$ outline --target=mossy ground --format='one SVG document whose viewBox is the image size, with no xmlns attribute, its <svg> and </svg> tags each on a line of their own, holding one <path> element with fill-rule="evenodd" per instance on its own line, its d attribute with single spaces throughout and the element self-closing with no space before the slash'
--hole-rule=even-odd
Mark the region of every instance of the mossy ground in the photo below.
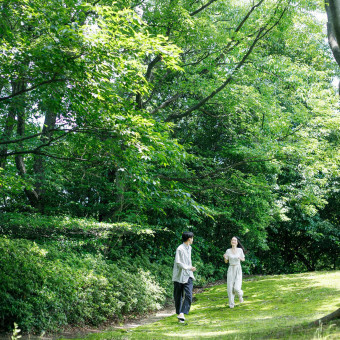
<svg viewBox="0 0 340 340">
<path fill-rule="evenodd" d="M 340 271 L 332 272 L 316 272 L 290 275 L 260 276 L 244 279 L 243 286 L 245 300 L 244 304 L 239 304 L 233 309 L 228 308 L 227 301 L 226 284 L 212 287 L 197 295 L 187 319 L 187 325 L 178 324 L 176 315 L 164 319 L 158 322 L 128 330 L 113 331 L 89 336 L 87 339 L 95 340 L 112 339 L 321 339 L 335 339 L 340 338 L 340 321 L 335 321 L 319 327 L 308 327 L 309 323 L 334 311 L 340 307 Z"/>
</svg>

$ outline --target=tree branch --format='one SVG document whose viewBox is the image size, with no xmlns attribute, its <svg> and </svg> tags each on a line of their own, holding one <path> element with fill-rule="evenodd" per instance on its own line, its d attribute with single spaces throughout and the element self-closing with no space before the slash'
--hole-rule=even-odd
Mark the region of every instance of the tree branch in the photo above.
<svg viewBox="0 0 340 340">
<path fill-rule="evenodd" d="M 160 174 L 159 177 L 160 178 L 171 181 L 184 182 L 190 182 L 207 178 L 212 179 L 210 178 L 215 178 L 221 176 L 221 173 L 223 173 L 231 169 L 243 164 L 258 162 L 266 162 L 278 159 L 275 157 L 271 158 L 265 159 L 253 159 L 245 160 L 235 163 L 232 164 L 226 167 L 218 169 L 217 171 L 213 171 L 202 175 L 188 178 L 178 177 L 173 177 L 171 178 Z"/>
<path fill-rule="evenodd" d="M 3 144 L 11 144 L 18 143 L 25 140 L 32 139 L 39 136 L 43 134 L 48 134 L 46 133 L 54 132 L 81 133 L 99 133 L 102 135 L 103 132 L 116 132 L 108 129 L 99 129 L 88 127 L 90 128 L 79 128 L 61 129 L 59 128 L 49 129 L 43 132 L 38 133 L 21 138 L 17 139 L 4 141 L 0 141 L 0 145 Z"/>
<path fill-rule="evenodd" d="M 159 55 L 158 55 L 149 63 L 145 76 L 146 79 L 149 83 L 151 76 L 153 67 L 163 58 Z M 136 98 L 137 106 L 140 110 L 141 109 L 143 108 L 143 104 L 142 97 L 141 93 L 137 93 Z"/>
<path fill-rule="evenodd" d="M 254 40 L 252 44 L 245 55 L 243 57 L 232 72 L 232 73 L 222 84 L 222 85 L 212 92 L 198 103 L 187 110 L 183 113 L 170 115 L 165 121 L 168 122 L 174 119 L 179 119 L 184 117 L 188 115 L 192 112 L 198 109 L 217 94 L 223 90 L 232 80 L 233 79 L 233 75 L 241 68 L 245 61 L 251 53 L 257 42 L 264 28 L 262 28 L 259 32 L 257 36 Z"/>
<path fill-rule="evenodd" d="M 34 138 L 39 136 L 47 132 L 40 132 L 41 133 L 38 133 L 28 136 L 17 139 L 4 141 L 0 141 L 0 144 L 10 144 L 22 142 L 22 141 Z M 65 130 L 55 129 L 51 129 L 47 131 L 48 132 L 61 131 L 67 131 Z"/>
<path fill-rule="evenodd" d="M 148 66 L 147 71 L 145 75 L 146 80 L 149 81 L 151 76 L 153 67 L 163 58 L 159 55 L 157 56 L 152 60 Z"/>
<path fill-rule="evenodd" d="M 160 110 L 161 109 L 166 107 L 172 103 L 174 101 L 178 99 L 181 95 L 182 94 L 178 93 L 168 99 L 159 106 L 152 111 L 151 110 L 151 114 L 153 114 Z"/>
<path fill-rule="evenodd" d="M 264 0 L 261 0 L 260 2 L 253 6 L 252 7 L 245 16 L 239 24 L 235 30 L 235 34 L 236 33 L 242 28 L 244 24 L 250 16 L 253 11 L 262 4 Z M 160 110 L 161 109 L 167 106 L 173 101 L 172 98 L 177 99 L 179 94 L 176 94 L 151 112 L 153 114 Z M 189 63 L 183 66 L 188 66 L 197 64 L 211 55 L 217 52 L 213 52 L 211 53 L 207 52 L 202 58 L 197 61 L 193 63 Z M 226 53 L 230 51 L 230 47 L 233 42 L 236 40 L 232 40 L 224 47 L 220 53 Z M 221 59 L 221 55 L 215 59 L 215 63 L 219 61 Z M 233 48 L 237 46 L 240 42 L 241 41 L 237 41 Z M 205 70 L 204 70 L 200 72 L 203 74 L 206 74 Z M 170 116 L 166 121 L 171 120 Z M 213 2 L 209 2 L 205 7 L 211 3 Z"/>
<path fill-rule="evenodd" d="M 179 119 L 189 115 L 192 112 L 198 109 L 217 94 L 223 90 L 232 80 L 235 73 L 242 67 L 246 60 L 252 52 L 258 41 L 261 39 L 269 32 L 279 23 L 286 11 L 288 7 L 285 7 L 278 19 L 274 23 L 273 25 L 268 28 L 269 22 L 258 30 L 258 32 L 256 36 L 248 50 L 241 60 L 234 69 L 231 74 L 222 84 L 222 85 L 212 92 L 198 103 L 193 106 L 184 112 L 180 114 L 172 114 L 164 121 L 168 122 L 175 119 Z M 264 0 L 262 0 L 255 6 L 259 6 Z"/>
<path fill-rule="evenodd" d="M 190 16 L 193 16 L 197 14 L 203 10 L 207 7 L 209 6 L 213 3 L 217 1 L 218 0 L 213 0 L 209 1 L 206 5 L 204 5 L 195 11 L 191 13 L 190 12 Z"/>
<path fill-rule="evenodd" d="M 258 7 L 265 1 L 263 0 L 260 1 L 260 2 L 250 8 L 250 9 L 243 19 L 239 24 L 235 30 L 234 33 L 235 33 L 239 32 L 245 23 L 249 18 L 253 11 Z M 223 50 L 223 53 L 226 53 L 230 51 L 229 49 L 232 43 L 235 42 L 235 39 L 232 39 Z M 236 45 L 234 47 L 238 45 L 240 42 L 239 40 Z M 219 61 L 219 58 L 218 59 Z"/>
<path fill-rule="evenodd" d="M 286 134 L 286 135 L 276 139 L 276 141 L 282 141 L 288 137 L 294 134 L 303 128 L 306 124 L 300 124 L 296 129 L 291 132 Z"/>
<path fill-rule="evenodd" d="M 69 158 L 71 157 L 66 157 L 58 156 L 44 152 L 38 151 L 33 153 L 39 155 L 40 155 L 55 159 L 62 160 L 73 161 L 86 162 L 84 161 L 89 162 L 90 160 L 82 158 L 75 157 Z"/>
<path fill-rule="evenodd" d="M 3 101 L 7 100 L 24 93 L 29 92 L 41 86 L 46 84 L 50 84 L 56 82 L 63 82 L 67 80 L 68 79 L 53 79 L 52 77 L 52 79 L 44 81 L 40 83 L 30 87 L 17 92 L 8 96 L 0 98 L 0 102 Z"/>
<path fill-rule="evenodd" d="M 18 151 L 13 151 L 6 154 L 6 156 L 20 155 L 25 154 L 37 154 L 38 150 L 44 147 L 50 146 L 53 142 L 62 138 L 71 132 L 65 132 L 65 133 L 55 138 L 51 138 L 47 143 L 40 144 L 40 145 L 33 149 Z"/>
</svg>

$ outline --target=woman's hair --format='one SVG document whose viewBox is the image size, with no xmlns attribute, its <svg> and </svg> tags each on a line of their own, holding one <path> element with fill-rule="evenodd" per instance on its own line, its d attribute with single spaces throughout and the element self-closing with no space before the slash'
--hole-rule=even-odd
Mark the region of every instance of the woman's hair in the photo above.
<svg viewBox="0 0 340 340">
<path fill-rule="evenodd" d="M 186 242 L 189 238 L 193 238 L 194 236 L 193 232 L 192 232 L 186 231 L 188 232 L 183 232 L 182 237 L 183 242 Z"/>
<path fill-rule="evenodd" d="M 246 252 L 246 251 L 244 247 L 240 241 L 240 239 L 236 236 L 231 237 L 234 238 L 235 237 L 236 238 L 238 243 L 237 246 L 237 247 L 242 249 L 245 254 Z"/>
</svg>

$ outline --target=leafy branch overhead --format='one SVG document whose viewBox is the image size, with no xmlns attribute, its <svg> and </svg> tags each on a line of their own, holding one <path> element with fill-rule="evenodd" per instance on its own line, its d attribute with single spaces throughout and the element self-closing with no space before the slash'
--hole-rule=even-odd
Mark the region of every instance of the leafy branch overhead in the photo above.
<svg viewBox="0 0 340 340">
<path fill-rule="evenodd" d="M 0 234 L 0 259 L 5 267 L 0 274 L 0 304 L 0 330 L 16 321 L 23 330 L 55 330 L 65 324 L 86 323 L 99 324 L 113 317 L 160 308 L 171 295 L 169 291 L 174 252 L 184 230 L 194 231 L 193 260 L 197 266 L 198 285 L 225 277 L 225 267 L 221 259 L 233 236 L 238 235 L 248 250 L 243 268 L 246 274 L 272 274 L 339 269 L 340 242 L 339 225 L 340 132 L 339 97 L 337 87 L 339 52 L 338 1 L 240 0 L 1 0 L 0 5 Z"/>
<path fill-rule="evenodd" d="M 23 205 L 27 211 L 87 217 L 113 222 L 123 221 L 156 227 L 164 226 L 175 232 L 189 224 L 208 239 L 215 238 L 222 241 L 230 231 L 242 235 L 257 249 L 266 249 L 269 235 L 274 238 L 276 227 L 298 234 L 310 222 L 324 235 L 332 235 L 338 223 L 336 214 L 338 166 L 339 118 L 336 92 L 333 85 L 337 69 L 325 40 L 324 3 L 304 1 L 298 3 L 287 0 L 230 1 L 152 0 L 95 1 L 91 3 L 83 1 L 5 0 L 0 4 L 0 168 L 1 210 L 12 211 Z M 330 37 L 336 33 L 332 2 L 328 6 Z M 297 260 L 312 268 L 316 264 L 309 258 Z"/>
</svg>

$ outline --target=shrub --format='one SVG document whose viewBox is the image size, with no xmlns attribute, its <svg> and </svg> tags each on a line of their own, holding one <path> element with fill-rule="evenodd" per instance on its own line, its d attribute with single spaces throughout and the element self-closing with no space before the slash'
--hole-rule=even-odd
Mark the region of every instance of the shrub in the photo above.
<svg viewBox="0 0 340 340">
<path fill-rule="evenodd" d="M 161 308 L 174 292 L 171 280 L 175 249 L 181 243 L 180 236 L 175 237 L 171 231 L 158 228 L 152 229 L 126 223 L 99 223 L 93 220 L 74 218 L 63 216 L 56 217 L 33 214 L 6 213 L 0 216 L 0 290 L 0 328 L 8 330 L 13 327 L 14 322 L 18 323 L 21 329 L 26 332 L 45 331 L 56 331 L 67 325 L 93 324 L 97 325 L 109 319 L 120 318 L 125 314 L 140 313 Z M 200 249 L 207 250 L 221 259 L 221 255 L 202 239 L 198 244 L 198 248 L 193 250 L 193 262 L 198 268 L 196 285 L 201 285 L 214 278 L 222 278 L 226 269 L 224 265 L 217 267 L 211 264 L 212 256 L 204 262 L 200 256 Z"/>
<path fill-rule="evenodd" d="M 47 244 L 41 245 L 29 240 L 11 239 L 0 237 L 0 265 L 2 269 L 0 273 L 0 319 L 3 326 L 9 327 L 16 321 L 24 331 L 55 331 L 68 324 L 79 324 L 83 323 L 96 325 L 110 318 L 119 318 L 125 313 L 136 312 L 140 313 L 150 310 L 160 308 L 166 297 L 165 291 L 158 283 L 150 272 L 135 266 L 127 266 L 125 260 L 118 264 L 107 260 L 100 254 L 79 254 L 63 248 L 59 248 L 54 244 Z"/>
</svg>

